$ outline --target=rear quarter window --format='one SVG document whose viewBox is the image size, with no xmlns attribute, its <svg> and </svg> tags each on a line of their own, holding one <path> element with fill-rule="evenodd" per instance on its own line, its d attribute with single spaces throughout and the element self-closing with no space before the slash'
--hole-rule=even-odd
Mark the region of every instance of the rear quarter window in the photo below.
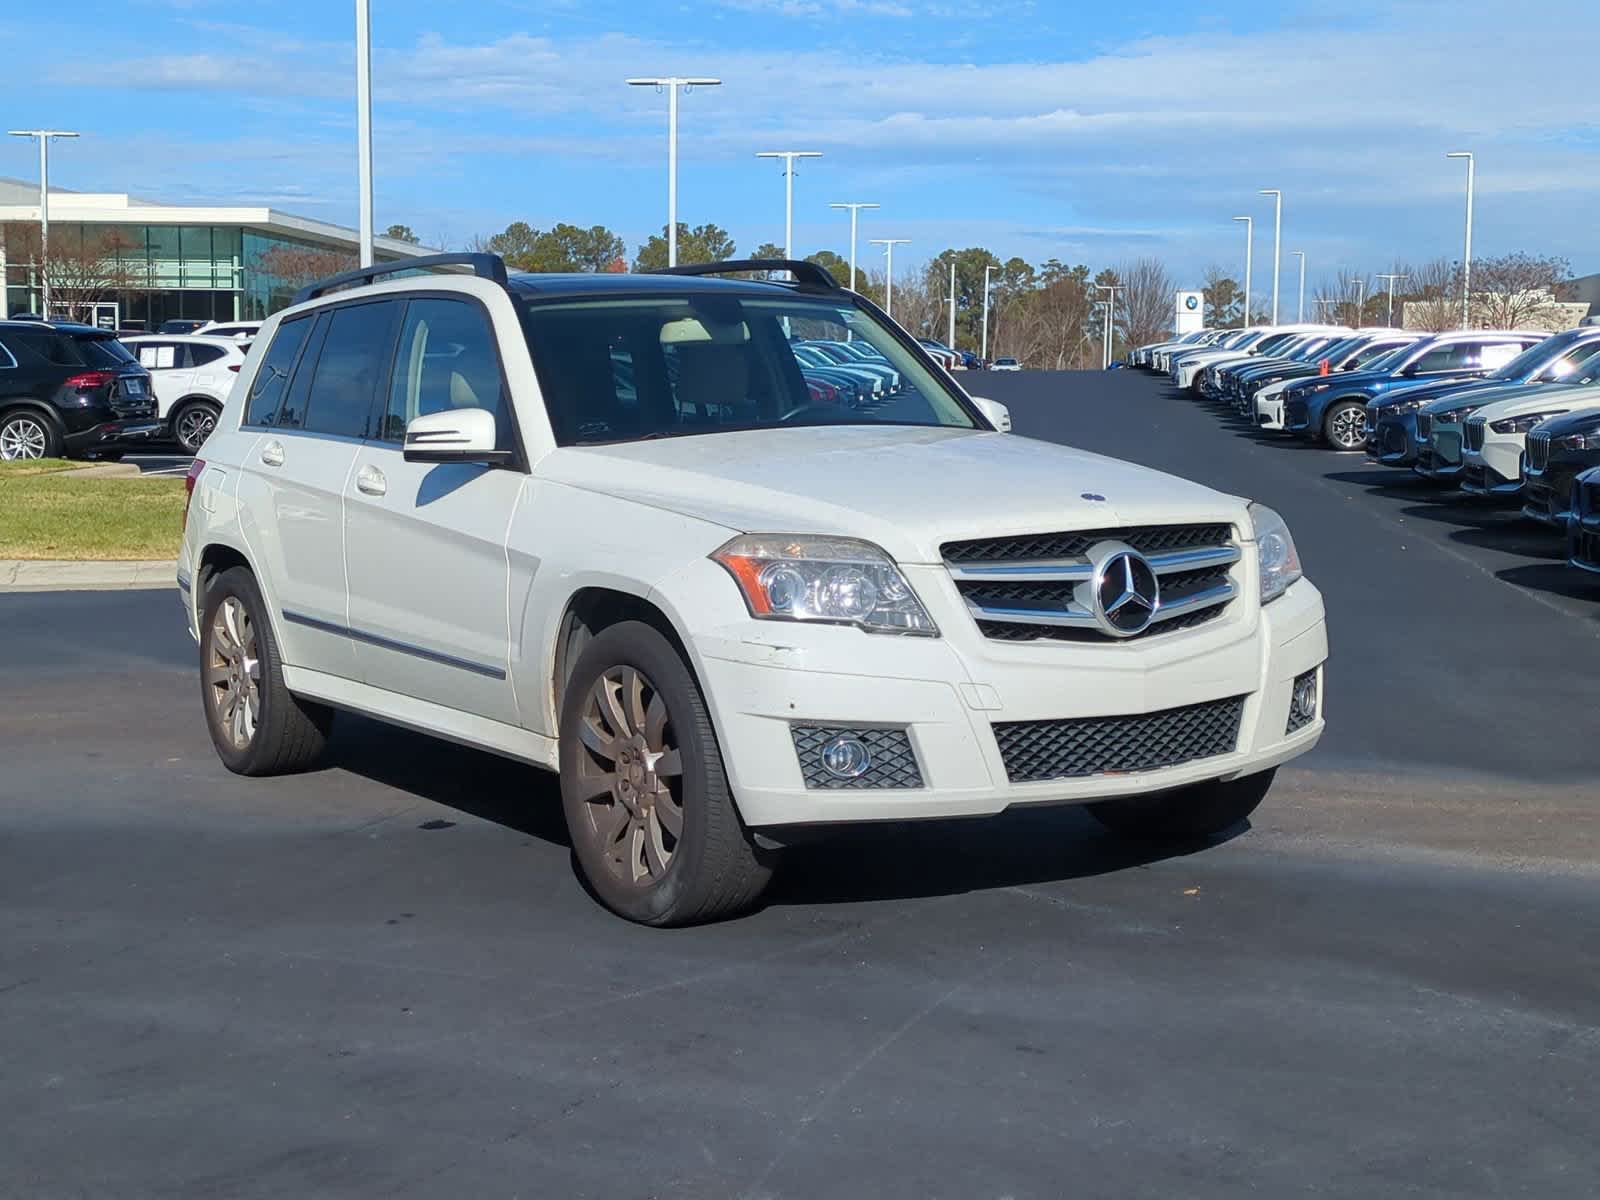
<svg viewBox="0 0 1600 1200">
<path fill-rule="evenodd" d="M 299 354 L 313 323 L 309 315 L 281 323 L 251 383 L 243 422 L 244 426 L 271 426 L 276 424 L 278 411 Z"/>
</svg>

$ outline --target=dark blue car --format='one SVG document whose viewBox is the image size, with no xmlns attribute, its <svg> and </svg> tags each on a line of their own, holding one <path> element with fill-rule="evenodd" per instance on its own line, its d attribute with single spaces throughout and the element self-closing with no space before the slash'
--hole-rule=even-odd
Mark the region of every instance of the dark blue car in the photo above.
<svg viewBox="0 0 1600 1200">
<path fill-rule="evenodd" d="M 1446 333 L 1400 349 L 1374 362 L 1369 369 L 1293 382 L 1284 391 L 1285 430 L 1318 441 L 1328 441 L 1335 449 L 1351 451 L 1363 448 L 1367 439 L 1367 404 L 1392 392 L 1443 380 L 1480 378 L 1499 364 L 1496 355 L 1512 355 L 1544 339 L 1545 334 L 1471 331 Z"/>
<path fill-rule="evenodd" d="M 1424 467 L 1422 473 L 1431 474 L 1432 466 L 1422 461 L 1427 455 L 1427 433 L 1418 431 L 1419 414 L 1426 409 L 1457 413 L 1456 424 L 1476 407 L 1508 397 L 1508 389 L 1571 380 L 1578 368 L 1600 350 L 1600 328 L 1585 327 L 1546 337 L 1480 379 L 1450 379 L 1375 400 L 1368 405 L 1368 457 L 1384 465 L 1399 468 Z"/>
</svg>

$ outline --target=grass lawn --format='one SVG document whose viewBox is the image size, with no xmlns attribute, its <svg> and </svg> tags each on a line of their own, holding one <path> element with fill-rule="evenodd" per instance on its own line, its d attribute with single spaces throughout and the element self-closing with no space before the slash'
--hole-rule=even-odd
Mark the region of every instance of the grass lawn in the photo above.
<svg viewBox="0 0 1600 1200">
<path fill-rule="evenodd" d="M 174 558 L 180 538 L 185 492 L 183 479 L 122 477 L 82 477 L 59 468 L 39 470 L 50 459 L 0 465 L 0 511 L 0 559 L 142 560 Z"/>
<path fill-rule="evenodd" d="M 11 476 L 23 476 L 44 474 L 81 467 L 86 464 L 62 459 L 43 458 L 39 459 L 8 461 L 0 460 L 0 478 Z"/>
</svg>

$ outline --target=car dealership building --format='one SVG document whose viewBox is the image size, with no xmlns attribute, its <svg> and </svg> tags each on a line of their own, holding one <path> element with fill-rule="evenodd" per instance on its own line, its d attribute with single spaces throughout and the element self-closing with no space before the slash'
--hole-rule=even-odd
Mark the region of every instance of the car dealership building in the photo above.
<svg viewBox="0 0 1600 1200">
<path fill-rule="evenodd" d="M 168 319 L 257 320 L 286 305 L 296 290 L 313 279 L 357 264 L 358 235 L 355 230 L 262 207 L 174 205 L 113 193 L 72 192 L 51 187 L 49 199 L 49 278 L 55 315 L 91 320 L 105 327 L 155 329 Z M 0 277 L 5 282 L 0 315 L 40 311 L 39 194 L 36 183 L 0 178 Z M 374 247 L 377 261 L 388 261 L 429 252 L 408 242 L 377 238 Z"/>
</svg>

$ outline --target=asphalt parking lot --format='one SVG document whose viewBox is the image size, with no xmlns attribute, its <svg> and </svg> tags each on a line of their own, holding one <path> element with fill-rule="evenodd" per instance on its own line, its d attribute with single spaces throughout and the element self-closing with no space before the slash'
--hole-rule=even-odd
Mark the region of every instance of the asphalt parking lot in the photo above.
<svg viewBox="0 0 1600 1200">
<path fill-rule="evenodd" d="M 766 909 L 717 927 L 661 933 L 606 916 L 573 881 L 553 782 L 535 771 L 357 719 L 342 719 L 328 769 L 292 780 L 243 781 L 225 774 L 206 740 L 175 592 L 0 595 L 0 1108 L 5 1114 L 0 1196 L 966 1197 L 1327 1195 L 1594 1196 L 1600 1059 L 1600 778 L 1593 769 L 1600 591 L 1560 565 L 1556 543 L 1500 511 L 1441 506 L 1427 490 L 1353 457 L 1266 440 L 1140 374 L 973 376 L 969 388 L 1011 405 L 1017 430 L 1144 462 L 1269 502 L 1286 516 L 1330 609 L 1329 732 L 1320 749 L 1285 772 L 1251 828 L 1206 848 L 1153 856 L 1128 849 L 1071 809 L 1009 814 L 998 821 L 864 829 L 794 854 Z"/>
</svg>

